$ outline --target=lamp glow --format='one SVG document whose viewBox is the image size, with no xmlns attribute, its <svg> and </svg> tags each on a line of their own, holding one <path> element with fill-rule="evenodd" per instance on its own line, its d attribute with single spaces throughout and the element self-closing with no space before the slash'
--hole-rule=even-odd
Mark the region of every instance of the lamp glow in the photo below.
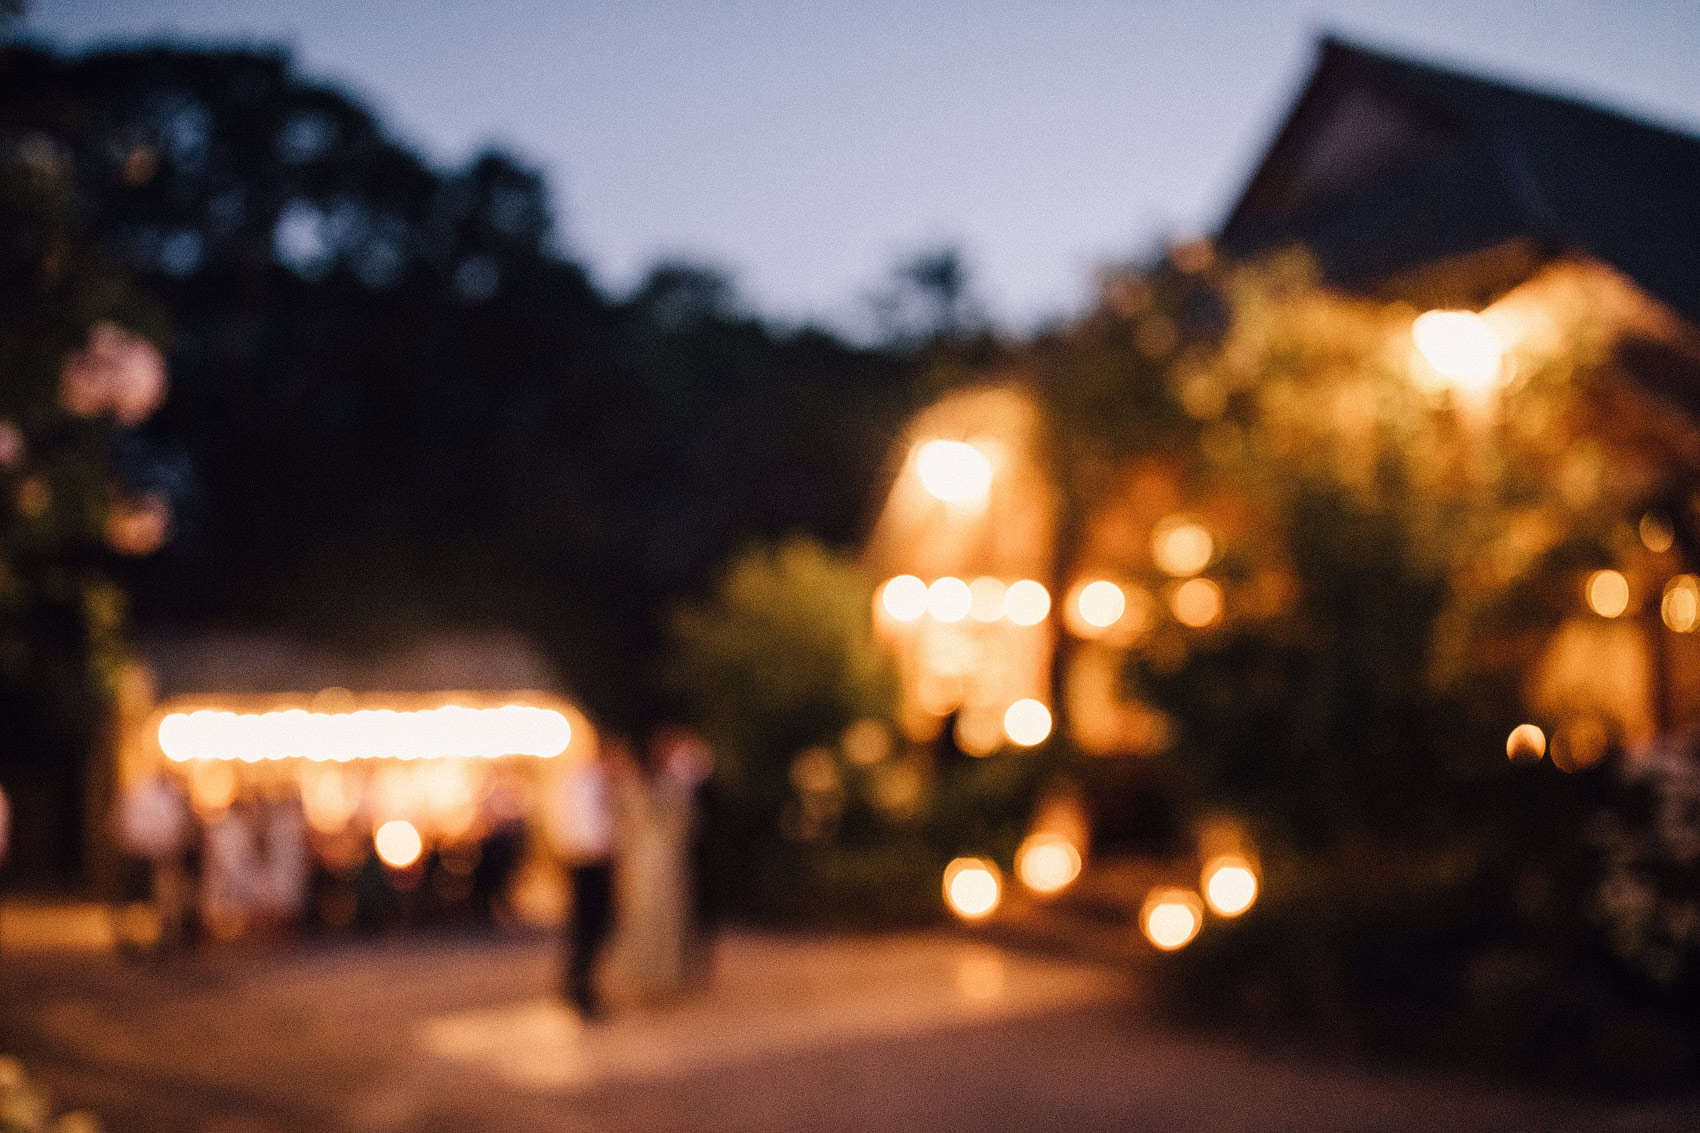
<svg viewBox="0 0 1700 1133">
<path fill-rule="evenodd" d="M 1049 832 L 1041 832 L 1031 835 L 1023 841 L 1017 851 L 1015 862 L 1016 873 L 1023 885 L 1037 893 L 1048 895 L 1059 892 L 1073 882 L 1079 875 L 1082 865 L 1079 852 L 1069 839 L 1060 834 Z"/>
<path fill-rule="evenodd" d="M 1478 394 L 1491 392 L 1501 376 L 1504 360 L 1504 346 L 1481 315 L 1466 311 L 1430 311 L 1418 317 L 1412 325 L 1412 339 L 1418 352 L 1444 383 L 1465 392 Z"/>
<path fill-rule="evenodd" d="M 1201 879 L 1204 896 L 1211 910 L 1221 916 L 1232 917 L 1242 914 L 1255 902 L 1259 888 L 1256 874 L 1247 860 L 1237 855 L 1221 855 L 1205 865 Z"/>
<path fill-rule="evenodd" d="M 1001 877 L 995 864 L 985 859 L 970 857 L 960 857 L 950 862 L 944 873 L 943 890 L 946 903 L 957 916 L 970 921 L 984 918 L 996 909 L 1001 900 Z"/>
<path fill-rule="evenodd" d="M 414 825 L 406 820 L 397 819 L 384 822 L 374 834 L 374 848 L 379 858 L 391 868 L 402 869 L 414 864 L 422 854 L 423 848 L 422 838 Z"/>
<path fill-rule="evenodd" d="M 1203 924 L 1203 909 L 1198 897 L 1189 891 L 1176 888 L 1152 890 L 1142 908 L 1139 922 L 1143 933 L 1154 946 L 1163 951 L 1175 951 L 1187 945 L 1195 938 Z"/>
<path fill-rule="evenodd" d="M 986 455 L 972 444 L 960 441 L 934 440 L 921 444 L 916 454 L 916 466 L 922 485 L 934 498 L 949 504 L 983 504 L 988 494 L 992 477 L 992 466 Z"/>
</svg>

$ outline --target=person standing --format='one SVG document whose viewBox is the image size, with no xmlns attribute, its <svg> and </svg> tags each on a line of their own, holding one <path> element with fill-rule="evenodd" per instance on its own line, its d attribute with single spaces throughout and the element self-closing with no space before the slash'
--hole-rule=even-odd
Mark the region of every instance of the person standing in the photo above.
<svg viewBox="0 0 1700 1133">
<path fill-rule="evenodd" d="M 632 761 L 629 746 L 620 738 L 605 739 L 592 759 L 567 769 L 557 781 L 550 802 L 550 831 L 565 865 L 570 904 L 563 930 L 562 994 L 588 1022 L 602 1017 L 603 1007 L 595 986 L 597 962 L 609 936 L 613 920 L 613 861 L 616 837 L 615 804 L 615 776 Z"/>
</svg>

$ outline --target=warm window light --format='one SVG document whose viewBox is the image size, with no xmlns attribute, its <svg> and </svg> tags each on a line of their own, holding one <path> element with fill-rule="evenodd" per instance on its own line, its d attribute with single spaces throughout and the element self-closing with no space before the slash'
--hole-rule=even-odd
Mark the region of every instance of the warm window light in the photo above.
<svg viewBox="0 0 1700 1133">
<path fill-rule="evenodd" d="M 1531 723 L 1523 723 L 1513 729 L 1508 737 L 1506 746 L 1507 756 L 1511 761 L 1518 763 L 1529 763 L 1538 762 L 1546 753 L 1547 741 L 1544 732 L 1537 726 Z"/>
<path fill-rule="evenodd" d="M 1153 560 L 1160 570 L 1172 576 L 1188 577 L 1196 574 L 1208 565 L 1214 552 L 1214 543 L 1211 535 L 1201 524 L 1185 516 L 1170 516 L 1160 521 L 1153 530 L 1152 545 Z"/>
<path fill-rule="evenodd" d="M 1044 621 L 1049 612 L 1051 600 L 1048 592 L 1042 584 L 1032 579 L 1023 579 L 1010 585 L 1005 594 L 1005 614 L 1011 622 L 1021 626 L 1032 626 Z"/>
<path fill-rule="evenodd" d="M 1015 872 L 1023 885 L 1037 893 L 1048 895 L 1056 893 L 1067 887 L 1078 877 L 1082 866 L 1080 853 L 1069 839 L 1060 834 L 1049 832 L 1039 832 L 1027 837 L 1018 848 L 1015 859 Z"/>
<path fill-rule="evenodd" d="M 999 872 L 995 864 L 985 859 L 970 857 L 960 857 L 950 862 L 944 873 L 943 888 L 945 901 L 954 914 L 966 920 L 978 920 L 992 913 L 1000 903 L 1002 885 Z"/>
<path fill-rule="evenodd" d="M 405 820 L 397 819 L 384 822 L 374 834 L 374 848 L 379 858 L 391 868 L 402 869 L 414 864 L 422 854 L 423 844 L 420 834 L 413 824 Z"/>
<path fill-rule="evenodd" d="M 1087 632 L 1104 630 L 1114 625 L 1122 616 L 1126 609 L 1126 596 L 1121 587 L 1112 581 L 1101 579 L 1087 583 L 1079 589 L 1074 598 L 1074 611 L 1081 626 Z"/>
<path fill-rule="evenodd" d="M 1201 876 L 1201 887 L 1210 909 L 1218 915 L 1228 917 L 1239 916 L 1252 906 L 1258 893 L 1258 880 L 1250 863 L 1241 856 L 1228 854 L 1215 858 L 1206 865 Z"/>
<path fill-rule="evenodd" d="M 510 755 L 556 757 L 567 749 L 573 732 L 564 714 L 552 709 L 516 705 L 479 709 L 452 705 L 423 711 L 361 710 L 349 713 L 318 713 L 299 709 L 247 714 L 210 710 L 168 714 L 160 723 L 157 734 L 162 752 L 173 762 L 208 759 L 254 762 L 302 758 L 314 761 L 377 758 L 411 759 L 450 756 L 493 758 Z"/>
<path fill-rule="evenodd" d="M 939 622 L 954 623 L 963 620 L 969 613 L 972 600 L 970 586 L 959 578 L 947 576 L 934 581 L 927 589 L 926 602 L 927 611 Z"/>
<path fill-rule="evenodd" d="M 1170 597 L 1171 611 L 1177 620 L 1188 627 L 1199 629 L 1211 626 L 1221 618 L 1223 607 L 1223 597 L 1221 589 L 1214 581 L 1202 578 L 1193 578 L 1175 588 Z"/>
<path fill-rule="evenodd" d="M 894 577 L 885 584 L 881 593 L 881 604 L 888 615 L 898 622 L 912 622 L 920 618 L 927 610 L 928 587 L 921 579 L 913 575 L 905 574 Z"/>
<path fill-rule="evenodd" d="M 969 614 L 976 622 L 993 623 L 1004 617 L 1006 587 L 1001 580 L 986 575 L 973 579 L 969 586 L 971 596 Z"/>
<path fill-rule="evenodd" d="M 1043 742 L 1050 734 L 1052 727 L 1051 713 L 1045 705 L 1036 699 L 1025 698 L 1012 703 L 1004 714 L 1004 733 L 1012 743 L 1025 747 L 1035 746 Z"/>
<path fill-rule="evenodd" d="M 1502 373 L 1505 347 L 1480 315 L 1466 311 L 1430 311 L 1418 317 L 1412 325 L 1412 339 L 1418 352 L 1444 383 L 1469 393 L 1484 393 L 1492 390 Z"/>
<path fill-rule="evenodd" d="M 1598 615 L 1607 618 L 1615 618 L 1624 614 L 1628 607 L 1630 594 L 1628 582 L 1622 573 L 1610 569 L 1595 571 L 1589 578 L 1586 588 L 1586 596 L 1589 607 Z"/>
<path fill-rule="evenodd" d="M 916 455 L 916 465 L 923 487 L 939 501 L 954 504 L 972 504 L 985 502 L 992 478 L 992 466 L 986 455 L 972 444 L 958 441 L 935 440 L 921 444 Z"/>
<path fill-rule="evenodd" d="M 1195 938 L 1203 924 L 1203 912 L 1201 903 L 1196 895 L 1184 889 L 1167 888 L 1152 891 L 1147 898 L 1140 913 L 1140 927 L 1147 939 L 1156 947 L 1164 951 L 1173 951 L 1185 946 Z"/>
<path fill-rule="evenodd" d="M 1661 602 L 1661 616 L 1664 623 L 1671 631 L 1682 633 L 1693 632 L 1700 621 L 1700 579 L 1691 573 L 1675 576 L 1665 587 Z"/>
</svg>

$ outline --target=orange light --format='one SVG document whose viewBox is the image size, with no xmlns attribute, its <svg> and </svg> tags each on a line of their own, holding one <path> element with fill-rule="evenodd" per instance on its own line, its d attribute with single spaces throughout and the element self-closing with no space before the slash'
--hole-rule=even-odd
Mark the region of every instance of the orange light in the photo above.
<svg viewBox="0 0 1700 1133">
<path fill-rule="evenodd" d="M 928 588 L 922 580 L 914 575 L 904 574 L 892 578 L 882 587 L 881 602 L 887 614 L 895 620 L 901 622 L 912 622 L 917 620 L 927 611 Z"/>
<path fill-rule="evenodd" d="M 408 820 L 394 819 L 380 825 L 374 835 L 374 848 L 379 858 L 387 865 L 396 869 L 403 869 L 417 862 L 423 851 L 423 841 L 417 829 Z"/>
<path fill-rule="evenodd" d="M 1547 740 L 1543 731 L 1537 726 L 1531 723 L 1523 723 L 1514 728 L 1508 736 L 1506 748 L 1508 758 L 1515 763 L 1529 763 L 1538 762 L 1546 752 Z"/>
<path fill-rule="evenodd" d="M 1006 587 L 999 579 L 982 575 L 972 581 L 969 586 L 971 598 L 969 616 L 981 623 L 993 623 L 1004 617 Z"/>
<path fill-rule="evenodd" d="M 1195 520 L 1179 515 L 1164 518 L 1155 527 L 1152 538 L 1152 558 L 1161 571 L 1176 577 L 1188 577 L 1196 574 L 1208 565 L 1214 553 L 1214 542 L 1209 532 Z"/>
<path fill-rule="evenodd" d="M 1068 609 L 1070 626 L 1078 635 L 1085 637 L 1101 636 L 1103 632 L 1113 626 L 1121 619 L 1127 608 L 1126 594 L 1116 583 L 1102 578 L 1082 584 L 1074 593 Z"/>
<path fill-rule="evenodd" d="M 1039 832 L 1027 837 L 1018 848 L 1015 860 L 1016 873 L 1022 884 L 1035 892 L 1048 895 L 1059 892 L 1077 879 L 1082 867 L 1080 853 L 1069 839 L 1059 834 L 1047 832 Z"/>
<path fill-rule="evenodd" d="M 1661 617 L 1667 627 L 1674 632 L 1685 633 L 1693 632 L 1700 621 L 1700 579 L 1692 574 L 1682 574 L 1672 579 L 1666 585 L 1661 600 Z"/>
<path fill-rule="evenodd" d="M 1044 621 L 1049 612 L 1051 601 L 1049 593 L 1041 583 L 1031 579 L 1024 579 L 1011 584 L 1005 593 L 1005 614 L 1015 625 L 1032 626 Z"/>
<path fill-rule="evenodd" d="M 996 909 L 1001 900 L 1001 877 L 996 865 L 987 859 L 971 857 L 959 857 L 950 862 L 944 873 L 943 888 L 946 903 L 956 915 L 966 920 L 977 920 L 986 917 Z"/>
<path fill-rule="evenodd" d="M 1223 597 L 1221 589 L 1215 582 L 1204 578 L 1193 578 L 1175 588 L 1170 597 L 1171 611 L 1177 620 L 1189 627 L 1197 629 L 1209 627 L 1221 618 L 1223 607 Z"/>
<path fill-rule="evenodd" d="M 941 440 L 923 443 L 916 451 L 916 467 L 923 486 L 927 492 L 942 502 L 960 505 L 971 505 L 985 502 L 992 478 L 991 462 L 981 450 L 966 442 Z"/>
<path fill-rule="evenodd" d="M 1431 383 L 1455 388 L 1466 393 L 1480 394 L 1491 392 L 1498 383 L 1504 368 L 1504 347 L 1482 316 L 1468 311 L 1430 311 L 1418 317 L 1412 325 L 1412 339 L 1418 353 L 1440 381 Z"/>
<path fill-rule="evenodd" d="M 1221 916 L 1232 917 L 1240 915 L 1250 908 L 1257 897 L 1259 886 L 1255 871 L 1245 858 L 1230 854 L 1212 859 L 1204 868 L 1201 879 L 1203 892 L 1211 910 Z"/>
<path fill-rule="evenodd" d="M 1615 570 L 1598 570 L 1589 577 L 1586 589 L 1587 602 L 1592 610 L 1601 617 L 1614 618 L 1621 616 L 1628 609 L 1630 594 L 1628 582 L 1623 574 Z"/>
<path fill-rule="evenodd" d="M 1033 747 L 1045 741 L 1052 729 L 1052 717 L 1048 708 L 1038 700 L 1031 698 L 1023 698 L 1010 705 L 1004 716 L 1004 732 L 1011 742 L 1023 747 Z"/>
<path fill-rule="evenodd" d="M 1187 945 L 1195 938 L 1203 924 L 1203 909 L 1198 897 L 1190 891 L 1176 888 L 1164 888 L 1151 891 L 1141 909 L 1140 922 L 1142 932 L 1153 945 L 1162 951 L 1174 951 Z"/>
<path fill-rule="evenodd" d="M 926 609 L 937 621 L 949 624 L 962 621 L 969 613 L 972 602 L 971 590 L 967 583 L 958 578 L 947 576 L 936 580 L 928 587 L 926 595 Z"/>
</svg>

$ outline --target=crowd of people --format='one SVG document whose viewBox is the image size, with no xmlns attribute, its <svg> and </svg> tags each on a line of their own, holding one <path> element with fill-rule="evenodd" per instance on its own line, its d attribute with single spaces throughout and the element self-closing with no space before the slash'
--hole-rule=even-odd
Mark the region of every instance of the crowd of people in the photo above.
<svg viewBox="0 0 1700 1133">
<path fill-rule="evenodd" d="M 712 922 L 700 848 L 711 769 L 710 751 L 694 734 L 670 729 L 655 734 L 644 756 L 623 736 L 604 737 L 592 757 L 525 775 L 496 774 L 481 793 L 476 820 L 456 838 L 427 839 L 412 861 L 387 860 L 371 833 L 379 825 L 369 805 L 357 808 L 341 831 L 328 831 L 307 820 L 299 788 L 278 779 L 236 792 L 212 806 L 194 798 L 184 777 L 163 770 L 137 779 L 120 792 L 114 830 L 127 858 L 117 908 L 131 910 L 144 895 L 151 907 L 146 928 L 133 928 L 134 916 L 120 916 L 120 944 L 130 954 L 162 956 L 194 948 L 203 941 L 349 928 L 380 929 L 433 922 L 495 925 L 530 919 L 519 914 L 521 884 L 557 874 L 564 901 L 559 992 L 587 1021 L 603 1017 L 606 985 L 637 1002 L 675 996 L 706 979 L 710 966 Z"/>
</svg>

